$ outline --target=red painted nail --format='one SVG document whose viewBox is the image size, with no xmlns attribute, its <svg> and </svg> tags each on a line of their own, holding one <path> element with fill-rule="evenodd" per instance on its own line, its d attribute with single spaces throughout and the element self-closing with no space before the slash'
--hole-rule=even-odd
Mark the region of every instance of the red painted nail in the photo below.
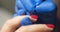
<svg viewBox="0 0 60 32">
<path fill-rule="evenodd" d="M 49 28 L 53 28 L 56 27 L 52 24 L 46 24 Z"/>
<path fill-rule="evenodd" d="M 38 16 L 34 15 L 31 15 L 32 18 L 37 19 L 38 19 Z"/>
</svg>

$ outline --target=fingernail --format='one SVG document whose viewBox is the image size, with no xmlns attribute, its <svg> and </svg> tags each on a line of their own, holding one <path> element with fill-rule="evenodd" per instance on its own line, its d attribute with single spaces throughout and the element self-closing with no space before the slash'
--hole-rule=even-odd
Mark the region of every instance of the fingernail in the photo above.
<svg viewBox="0 0 60 32">
<path fill-rule="evenodd" d="M 38 16 L 36 15 L 31 15 L 32 18 L 37 19 L 38 19 Z"/>
<path fill-rule="evenodd" d="M 52 24 L 47 24 L 46 23 L 47 27 L 52 28 L 56 27 Z"/>
</svg>

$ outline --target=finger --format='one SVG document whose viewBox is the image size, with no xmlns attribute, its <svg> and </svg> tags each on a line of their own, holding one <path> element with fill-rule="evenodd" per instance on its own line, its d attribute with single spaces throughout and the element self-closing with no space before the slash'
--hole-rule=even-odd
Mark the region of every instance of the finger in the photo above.
<svg viewBox="0 0 60 32">
<path fill-rule="evenodd" d="M 54 30 L 48 27 L 44 24 L 35 24 L 35 25 L 23 26 L 21 27 L 17 30 L 14 32 L 47 32 L 49 30 L 50 31 Z"/>
<path fill-rule="evenodd" d="M 36 22 L 38 20 L 38 16 L 36 15 L 30 15 L 30 17 L 29 17 L 31 21 Z"/>
<path fill-rule="evenodd" d="M 7 21 L 6 22 L 3 26 L 1 30 L 1 32 L 11 32 L 15 31 L 16 27 L 17 29 L 20 24 L 21 20 L 25 17 L 27 16 L 18 16 L 16 17 L 15 17 Z"/>
<path fill-rule="evenodd" d="M 30 17 L 30 19 L 32 22 L 36 22 L 38 19 L 33 19 L 35 18 Z"/>
</svg>

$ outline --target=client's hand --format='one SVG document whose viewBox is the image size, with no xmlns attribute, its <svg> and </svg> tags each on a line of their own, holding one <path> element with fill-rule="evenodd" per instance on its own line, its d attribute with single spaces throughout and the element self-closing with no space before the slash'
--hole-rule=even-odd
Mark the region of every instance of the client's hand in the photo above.
<svg viewBox="0 0 60 32">
<path fill-rule="evenodd" d="M 44 24 L 34 24 L 34 25 L 22 26 L 20 27 L 20 23 L 23 18 L 27 16 L 18 16 L 8 20 L 8 21 L 6 21 L 6 23 L 3 25 L 3 27 L 2 27 L 1 32 L 51 32 L 53 30 L 53 28 L 48 27 L 47 25 Z M 20 28 L 18 28 L 19 26 Z M 17 28 L 18 28 L 18 29 Z"/>
</svg>

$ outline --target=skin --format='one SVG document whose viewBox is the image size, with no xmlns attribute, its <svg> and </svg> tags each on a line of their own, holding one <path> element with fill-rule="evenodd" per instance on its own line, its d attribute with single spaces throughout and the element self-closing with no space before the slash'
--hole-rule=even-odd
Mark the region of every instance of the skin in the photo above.
<svg viewBox="0 0 60 32">
<path fill-rule="evenodd" d="M 18 31 L 23 32 L 49 32 L 47 31 L 51 32 L 52 30 L 52 28 L 48 28 L 45 24 L 33 24 L 35 25 L 23 26 L 21 27 L 17 30 L 14 32 L 20 32 Z"/>
<path fill-rule="evenodd" d="M 22 26 L 20 27 L 20 23 L 23 18 L 27 16 L 24 15 L 22 16 L 18 16 L 13 18 L 6 21 L 1 30 L 1 32 L 48 32 L 49 30 L 49 32 L 53 30 L 53 28 L 49 28 L 44 24 L 35 24 L 26 26 Z M 18 29 L 16 29 L 17 27 Z M 34 19 L 33 18 L 33 20 L 34 20 Z M 18 27 L 19 27 L 19 28 L 18 28 Z"/>
</svg>

